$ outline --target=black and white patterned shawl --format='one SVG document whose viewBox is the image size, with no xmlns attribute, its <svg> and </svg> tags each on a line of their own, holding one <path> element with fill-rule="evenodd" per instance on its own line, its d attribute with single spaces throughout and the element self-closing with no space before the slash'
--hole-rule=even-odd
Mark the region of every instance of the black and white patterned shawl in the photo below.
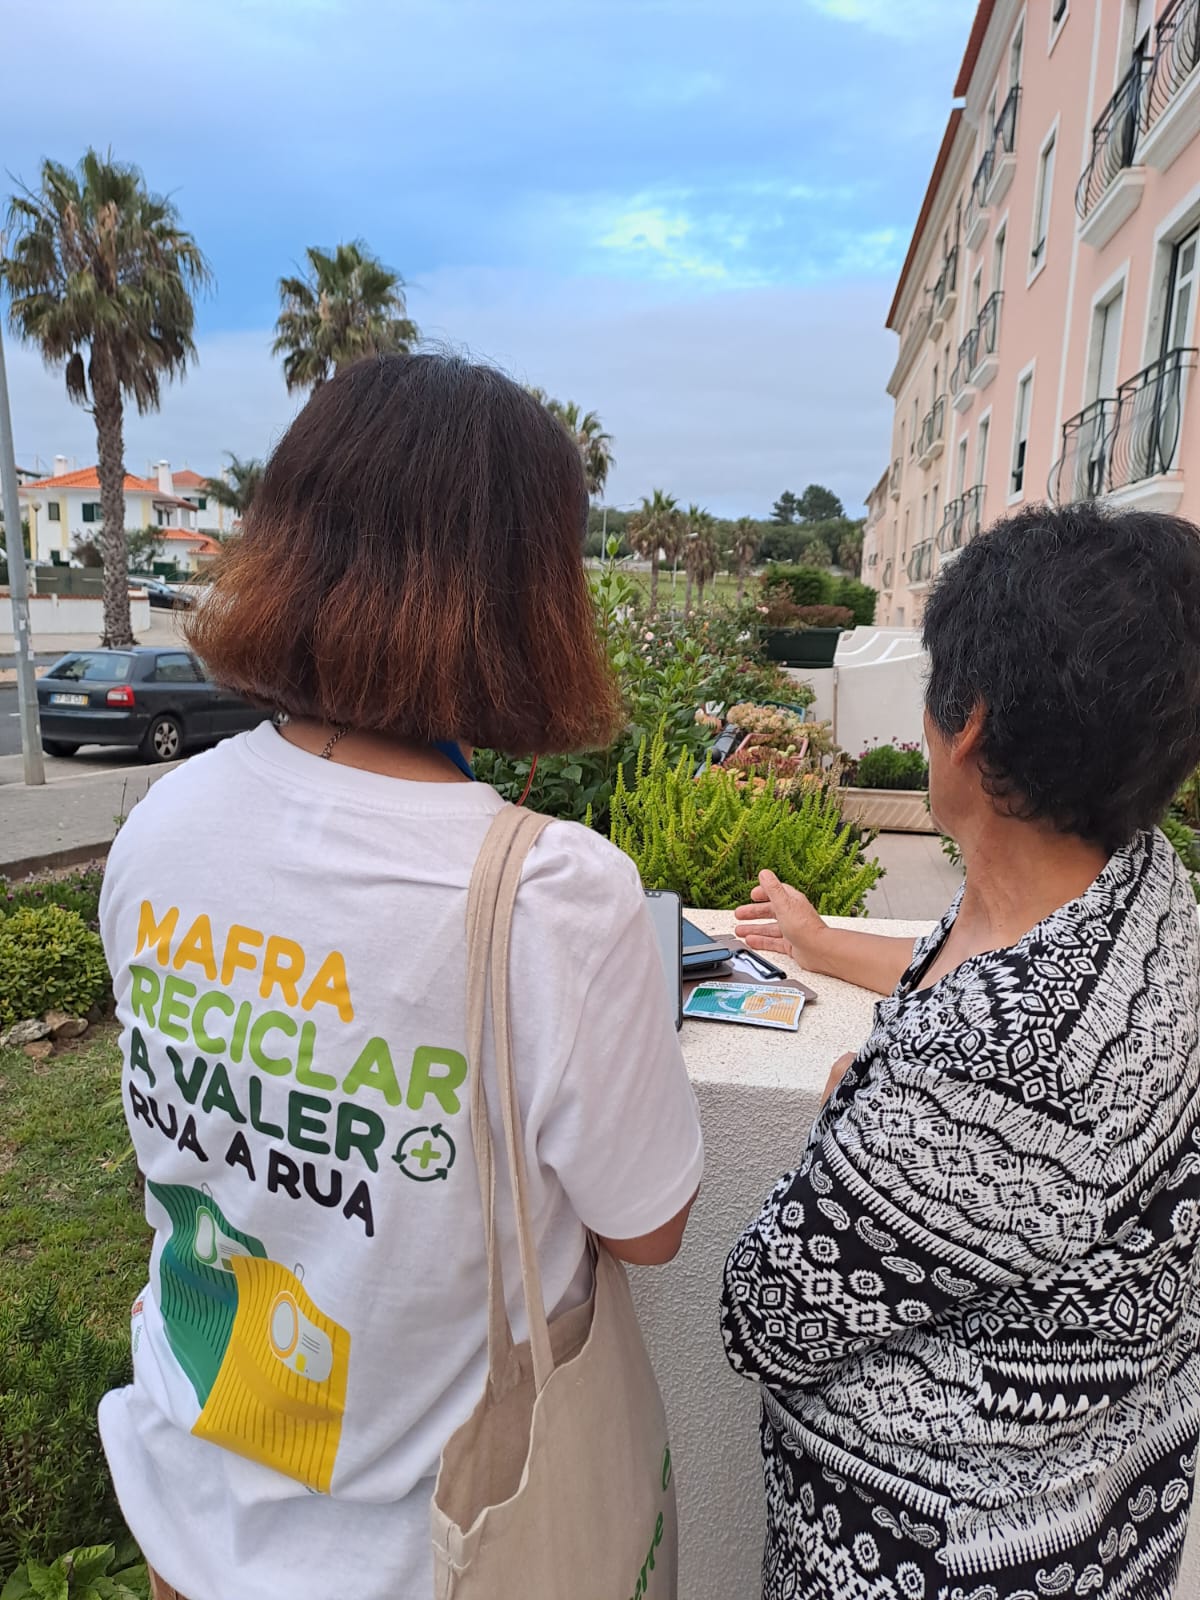
<svg viewBox="0 0 1200 1600">
<path fill-rule="evenodd" d="M 917 988 L 957 915 L 957 901 L 877 1014 L 872 1034 L 814 1125 L 801 1166 L 783 1178 L 727 1259 L 722 1305 L 723 1336 L 734 1369 L 764 1384 L 764 1443 L 769 1517 L 765 1593 L 805 1600 L 1041 1600 L 1053 1594 L 1156 1600 L 1170 1595 L 1185 1533 L 1200 1426 L 1200 1096 L 1200 942 L 1192 887 L 1165 838 L 1149 833 L 1115 855 L 1091 888 L 1008 949 L 973 957 L 925 992 Z"/>
</svg>

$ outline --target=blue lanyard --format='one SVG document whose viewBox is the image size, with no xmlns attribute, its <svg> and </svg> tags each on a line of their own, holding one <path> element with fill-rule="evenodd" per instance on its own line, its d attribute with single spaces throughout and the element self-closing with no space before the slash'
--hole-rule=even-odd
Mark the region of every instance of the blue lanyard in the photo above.
<svg viewBox="0 0 1200 1600">
<path fill-rule="evenodd" d="M 471 765 L 464 756 L 460 745 L 452 741 L 433 741 L 432 748 L 443 754 L 471 781 L 476 781 L 476 776 Z"/>
</svg>

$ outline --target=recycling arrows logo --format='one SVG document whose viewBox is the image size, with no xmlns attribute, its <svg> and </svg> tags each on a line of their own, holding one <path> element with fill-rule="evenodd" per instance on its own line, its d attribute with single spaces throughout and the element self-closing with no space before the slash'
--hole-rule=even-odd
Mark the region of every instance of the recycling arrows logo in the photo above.
<svg viewBox="0 0 1200 1600">
<path fill-rule="evenodd" d="M 413 1128 L 403 1135 L 392 1158 L 406 1177 L 418 1182 L 428 1182 L 447 1179 L 456 1159 L 456 1146 L 448 1132 L 439 1123 L 431 1126 Z M 425 1135 L 423 1143 L 417 1142 Z"/>
</svg>

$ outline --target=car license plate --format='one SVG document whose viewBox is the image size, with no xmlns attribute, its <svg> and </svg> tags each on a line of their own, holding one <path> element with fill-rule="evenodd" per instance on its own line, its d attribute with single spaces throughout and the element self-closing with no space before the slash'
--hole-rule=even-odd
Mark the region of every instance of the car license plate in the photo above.
<svg viewBox="0 0 1200 1600">
<path fill-rule="evenodd" d="M 53 705 L 85 707 L 90 703 L 87 695 L 58 693 L 50 695 L 50 703 Z"/>
</svg>

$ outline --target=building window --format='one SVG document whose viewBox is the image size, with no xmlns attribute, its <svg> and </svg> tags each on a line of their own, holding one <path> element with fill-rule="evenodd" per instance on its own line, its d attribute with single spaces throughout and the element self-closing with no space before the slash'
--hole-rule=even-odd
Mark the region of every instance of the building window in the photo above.
<svg viewBox="0 0 1200 1600">
<path fill-rule="evenodd" d="M 1108 302 L 1095 310 L 1093 321 L 1091 359 L 1091 376 L 1089 400 L 1112 399 L 1116 395 L 1119 370 L 1119 356 L 1123 311 L 1123 286 Z"/>
<path fill-rule="evenodd" d="M 1200 230 L 1196 230 L 1176 245 L 1172 254 L 1168 315 L 1165 322 L 1162 353 L 1189 347 L 1197 289 L 1200 284 Z"/>
<path fill-rule="evenodd" d="M 1052 22 L 1055 24 L 1062 22 L 1067 13 L 1069 0 L 1054 0 L 1052 12 Z"/>
<path fill-rule="evenodd" d="M 1010 47 L 1009 70 L 1009 89 L 1020 85 L 1023 47 L 1023 23 L 1017 30 Z"/>
<path fill-rule="evenodd" d="M 50 501 L 47 508 L 48 520 L 57 522 L 61 520 L 61 509 L 60 502 L 56 501 Z"/>
<path fill-rule="evenodd" d="M 207 498 L 201 495 L 196 502 L 198 510 L 203 511 L 207 510 Z"/>
<path fill-rule="evenodd" d="M 1044 147 L 1040 156 L 1030 269 L 1032 273 L 1040 269 L 1045 262 L 1052 198 L 1056 136 L 1052 134 Z"/>
<path fill-rule="evenodd" d="M 170 513 L 168 509 L 163 507 L 156 507 L 156 520 L 159 527 L 165 527 L 169 525 Z"/>
<path fill-rule="evenodd" d="M 986 484 L 988 449 L 990 429 L 990 416 L 986 416 L 980 420 L 978 428 L 976 462 L 976 484 Z"/>
<path fill-rule="evenodd" d="M 101 521 L 101 504 L 94 502 L 84 502 L 82 506 L 82 520 L 86 523 L 95 523 Z"/>
<path fill-rule="evenodd" d="M 911 457 L 915 453 L 919 421 L 919 401 L 915 398 L 913 402 L 909 444 L 909 452 Z"/>
<path fill-rule="evenodd" d="M 1020 379 L 1017 394 L 1010 493 L 1014 497 L 1020 497 L 1024 491 L 1033 379 L 1031 372 Z"/>
<path fill-rule="evenodd" d="M 970 325 L 974 326 L 978 321 L 982 303 L 982 266 L 977 269 L 972 282 L 970 309 Z"/>
<path fill-rule="evenodd" d="M 1001 226 L 997 231 L 994 242 L 993 257 L 992 287 L 993 291 L 999 291 L 1003 289 L 1003 280 L 1006 250 L 1006 226 Z"/>
<path fill-rule="evenodd" d="M 966 487 L 966 478 L 968 458 L 968 441 L 965 436 L 959 441 L 956 474 L 956 493 L 959 498 L 964 494 Z"/>
</svg>

